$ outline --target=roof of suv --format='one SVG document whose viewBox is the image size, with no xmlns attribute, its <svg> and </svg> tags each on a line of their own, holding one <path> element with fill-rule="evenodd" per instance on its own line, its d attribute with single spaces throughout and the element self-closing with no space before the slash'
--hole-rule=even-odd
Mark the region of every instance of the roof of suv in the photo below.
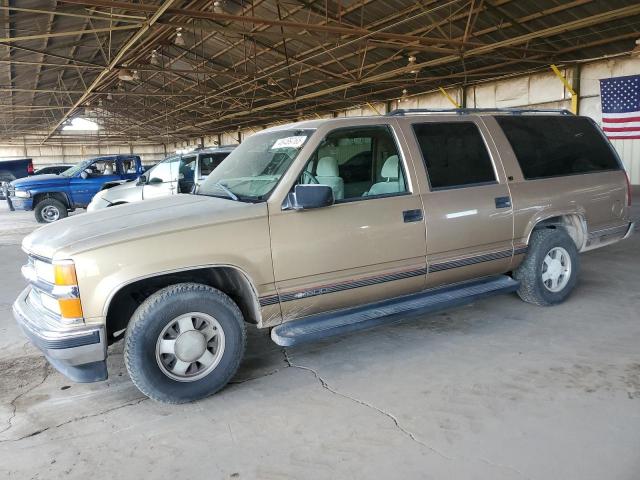
<svg viewBox="0 0 640 480">
<path fill-rule="evenodd" d="M 348 117 L 342 117 L 319 119 L 307 120 L 279 125 L 263 130 L 263 132 L 269 132 L 282 130 L 299 129 L 315 129 L 327 123 L 356 123 L 361 120 L 365 120 L 385 118 L 404 117 L 442 116 L 461 115 L 547 115 L 573 116 L 573 113 L 565 109 L 521 109 L 499 108 L 461 108 L 459 109 L 404 109 L 394 110 L 384 115 Z"/>
<path fill-rule="evenodd" d="M 221 153 L 230 152 L 234 150 L 238 145 L 222 145 L 224 146 L 204 147 L 206 148 L 196 149 L 188 154 L 205 153 Z"/>
</svg>

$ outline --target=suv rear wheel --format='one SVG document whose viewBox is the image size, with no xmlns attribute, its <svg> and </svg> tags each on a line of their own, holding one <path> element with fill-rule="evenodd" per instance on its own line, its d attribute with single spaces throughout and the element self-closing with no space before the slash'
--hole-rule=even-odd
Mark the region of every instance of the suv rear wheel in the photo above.
<svg viewBox="0 0 640 480">
<path fill-rule="evenodd" d="M 53 198 L 46 198 L 37 203 L 35 210 L 35 217 L 38 223 L 51 223 L 66 217 L 69 215 L 66 206 L 61 202 Z"/>
<path fill-rule="evenodd" d="M 155 400 L 167 403 L 183 403 L 196 400 L 213 394 L 226 385 L 235 373 L 244 354 L 246 334 L 243 317 L 238 307 L 227 295 L 209 286 L 193 283 L 183 283 L 167 287 L 152 295 L 140 305 L 133 315 L 126 332 L 124 354 L 126 367 L 133 382 L 142 393 Z"/>
<path fill-rule="evenodd" d="M 569 295 L 575 286 L 579 269 L 579 257 L 577 249 L 571 237 L 562 229 L 541 229 L 532 231 L 527 256 L 520 266 L 513 273 L 513 277 L 521 283 L 517 292 L 521 299 L 527 302 L 539 305 L 552 305 L 564 301 Z"/>
</svg>

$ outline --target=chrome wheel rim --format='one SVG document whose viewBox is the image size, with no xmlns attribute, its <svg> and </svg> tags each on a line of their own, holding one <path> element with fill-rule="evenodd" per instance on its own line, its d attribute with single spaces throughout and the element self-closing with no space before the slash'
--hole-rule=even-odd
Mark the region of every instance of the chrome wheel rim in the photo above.
<svg viewBox="0 0 640 480">
<path fill-rule="evenodd" d="M 48 205 L 43 208 L 41 212 L 43 217 L 46 222 L 53 222 L 58 220 L 60 216 L 60 212 L 57 207 L 56 207 L 52 205 Z"/>
<path fill-rule="evenodd" d="M 542 270 L 542 281 L 545 288 L 551 292 L 558 292 L 564 289 L 569 281 L 572 267 L 571 262 L 571 258 L 568 252 L 563 247 L 554 247 L 548 252 L 543 261 Z"/>
<path fill-rule="evenodd" d="M 184 382 L 195 381 L 204 377 L 217 367 L 222 357 L 225 347 L 225 336 L 222 327 L 214 317 L 201 312 L 191 312 L 179 316 L 168 322 L 159 335 L 156 346 L 156 360 L 161 371 L 171 379 Z"/>
</svg>

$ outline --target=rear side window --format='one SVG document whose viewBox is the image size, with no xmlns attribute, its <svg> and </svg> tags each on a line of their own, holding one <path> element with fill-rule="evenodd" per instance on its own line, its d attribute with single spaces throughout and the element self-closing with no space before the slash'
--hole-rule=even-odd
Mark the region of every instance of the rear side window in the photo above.
<svg viewBox="0 0 640 480">
<path fill-rule="evenodd" d="M 610 146 L 596 127 L 589 119 L 577 117 L 557 116 L 495 116 L 496 120 L 503 130 L 513 149 L 522 170 L 525 179 L 535 179 L 620 169 L 619 163 Z"/>
<path fill-rule="evenodd" d="M 428 123 L 414 124 L 413 129 L 420 147 L 429 178 L 430 185 L 433 190 L 462 187 L 496 182 L 495 172 L 488 152 L 480 132 L 475 124 L 471 122 L 453 122 L 451 123 Z"/>
<path fill-rule="evenodd" d="M 204 154 L 200 156 L 200 161 L 201 165 L 200 167 L 201 171 L 200 173 L 201 177 L 208 176 L 214 169 L 218 167 L 222 160 L 228 156 L 230 152 L 221 152 L 223 153 L 209 154 Z"/>
</svg>

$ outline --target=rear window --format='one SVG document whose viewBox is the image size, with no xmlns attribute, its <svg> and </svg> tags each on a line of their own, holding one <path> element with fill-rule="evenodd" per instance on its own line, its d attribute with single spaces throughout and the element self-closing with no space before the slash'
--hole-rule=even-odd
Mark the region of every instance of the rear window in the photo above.
<svg viewBox="0 0 640 480">
<path fill-rule="evenodd" d="M 496 120 L 503 130 L 513 149 L 526 179 L 535 179 L 620 169 L 620 165 L 611 147 L 593 122 L 586 118 L 561 116 L 495 116 Z"/>
<path fill-rule="evenodd" d="M 470 122 L 440 123 L 429 123 L 413 124 L 413 129 L 421 151 L 428 174 L 430 186 L 434 190 L 472 186 L 497 182 L 492 162 L 480 132 L 475 124 Z"/>
</svg>

